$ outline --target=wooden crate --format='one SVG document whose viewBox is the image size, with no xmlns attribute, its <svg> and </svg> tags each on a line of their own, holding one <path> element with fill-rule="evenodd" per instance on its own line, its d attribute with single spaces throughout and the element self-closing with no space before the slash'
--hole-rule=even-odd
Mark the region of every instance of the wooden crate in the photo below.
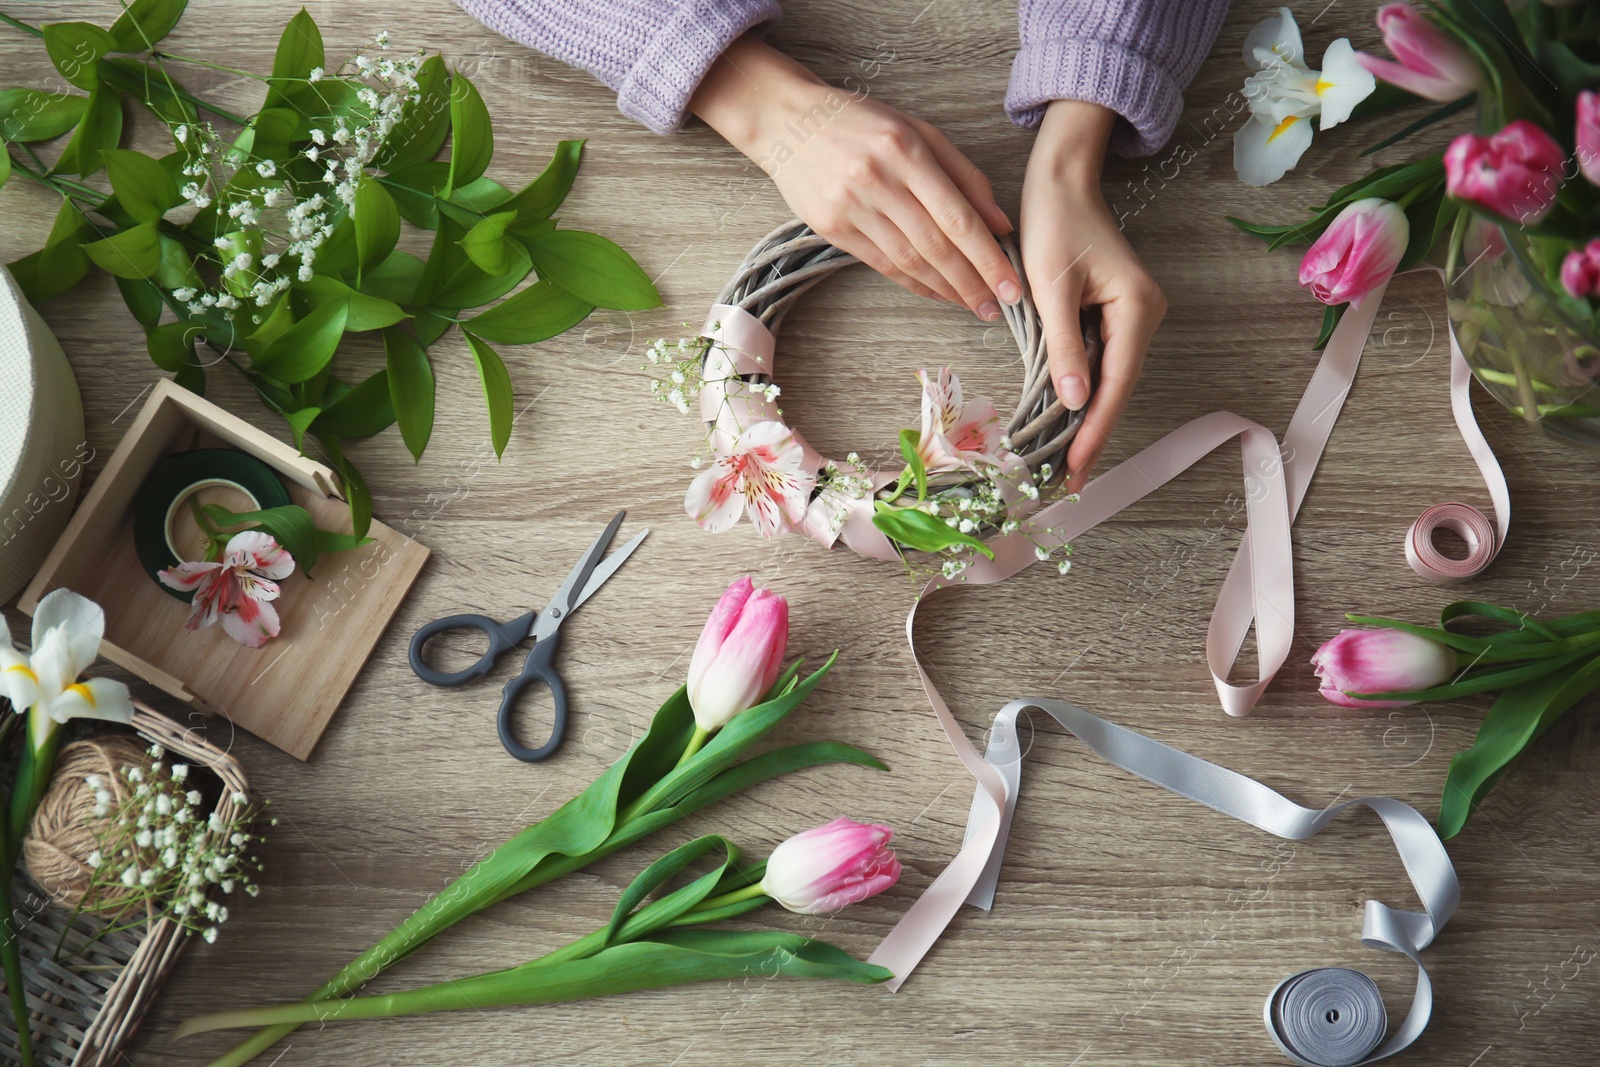
<svg viewBox="0 0 1600 1067">
<path fill-rule="evenodd" d="M 119 1050 L 133 1034 L 191 935 L 166 918 L 102 937 L 103 920 L 87 915 L 73 915 L 56 904 L 45 904 L 43 892 L 20 873 L 14 881 L 13 904 L 21 945 L 36 1065 L 55 1067 L 106 1067 L 121 1060 Z M 137 701 L 133 728 L 143 740 L 164 745 L 170 757 L 189 762 L 197 774 L 212 774 L 221 782 L 221 795 L 215 810 L 222 824 L 210 834 L 231 834 L 253 806 L 250 783 L 237 759 L 198 734 Z M 16 1031 L 9 1010 L 0 1010 L 0 1062 L 20 1063 Z M 54 959 L 65 933 L 64 959 Z"/>
<path fill-rule="evenodd" d="M 429 555 L 426 547 L 374 520 L 369 546 L 319 559 L 311 581 L 298 572 L 285 581 L 277 606 L 282 632 L 258 650 L 238 645 L 217 626 L 194 632 L 183 628 L 190 608 L 147 578 L 136 555 L 132 533 L 132 504 L 147 476 L 163 456 L 195 447 L 230 447 L 260 458 L 283 475 L 293 502 L 306 508 L 320 528 L 349 531 L 350 509 L 337 493 L 334 472 L 189 391 L 164 380 L 158 384 L 21 599 L 20 608 L 31 615 L 43 595 L 56 588 L 69 588 L 102 604 L 108 620 L 100 654 L 203 713 L 217 713 L 299 759 L 306 760 Z"/>
</svg>

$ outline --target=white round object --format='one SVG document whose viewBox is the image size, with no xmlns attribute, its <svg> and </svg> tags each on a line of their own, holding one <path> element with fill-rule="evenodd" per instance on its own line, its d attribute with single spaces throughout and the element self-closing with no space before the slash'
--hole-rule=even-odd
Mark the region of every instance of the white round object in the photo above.
<svg viewBox="0 0 1600 1067">
<path fill-rule="evenodd" d="M 24 297 L 11 273 L 0 267 L 0 604 L 8 601 L 18 593 L 38 569 L 72 513 L 83 468 L 94 452 L 85 439 L 82 402 L 72 369 L 57 340 Z"/>
</svg>

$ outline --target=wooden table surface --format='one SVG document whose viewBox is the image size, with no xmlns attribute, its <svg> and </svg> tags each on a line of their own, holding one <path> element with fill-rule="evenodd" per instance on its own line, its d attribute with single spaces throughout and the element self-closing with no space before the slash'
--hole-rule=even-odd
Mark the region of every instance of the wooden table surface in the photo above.
<svg viewBox="0 0 1600 1067">
<path fill-rule="evenodd" d="M 833 768 L 803 772 L 713 807 L 649 842 L 464 924 L 375 985 L 383 991 L 519 962 L 597 926 L 646 859 L 695 833 L 727 832 L 752 853 L 839 813 L 893 825 L 906 874 L 897 889 L 832 919 L 762 915 L 865 956 L 956 851 L 972 790 L 919 693 L 901 626 L 915 589 L 897 568 L 788 538 L 702 534 L 681 508 L 698 427 L 646 394 L 645 344 L 695 323 L 744 251 L 789 212 L 765 177 L 700 125 L 665 140 L 624 119 L 591 78 L 494 36 L 446 1 L 311 0 L 334 56 L 388 27 L 398 46 L 438 49 L 472 73 L 497 121 L 493 176 L 512 186 L 532 178 L 560 137 L 591 139 L 563 222 L 613 236 L 657 279 L 666 306 L 650 313 L 601 312 L 560 339 L 504 350 L 522 413 L 502 462 L 494 462 L 476 376 L 460 335 L 437 347 L 438 427 L 419 466 L 392 430 L 352 450 L 375 490 L 377 515 L 430 545 L 433 557 L 308 764 L 216 723 L 277 814 L 260 898 L 239 903 L 216 945 L 193 944 L 125 1058 L 132 1065 L 199 1064 L 232 1043 L 228 1033 L 175 1042 L 175 1024 L 194 1013 L 297 997 L 406 916 L 486 850 L 582 787 L 613 761 L 682 678 L 699 625 L 726 582 L 746 572 L 790 597 L 793 652 L 815 660 L 840 647 L 840 665 L 776 739 L 848 739 L 884 757 L 892 773 Z M 899 995 L 837 984 L 750 980 L 552 1006 L 306 1029 L 262 1062 L 295 1065 L 882 1063 L 1259 1064 L 1280 1062 L 1260 1023 L 1261 999 L 1282 976 L 1311 965 L 1350 964 L 1374 974 L 1397 1020 L 1409 1002 L 1413 967 L 1357 943 L 1364 899 L 1415 906 L 1399 862 L 1375 818 L 1350 817 L 1310 843 L 1286 845 L 1102 764 L 1054 726 L 1040 723 L 994 913 L 964 912 Z M 1227 451 L 1079 541 L 1069 577 L 1040 567 L 996 588 L 946 593 L 922 612 L 918 638 L 945 694 L 976 739 L 1003 701 L 1031 693 L 1066 698 L 1319 806 L 1340 795 L 1389 794 L 1434 815 L 1450 755 L 1470 743 L 1486 700 L 1357 715 L 1318 698 L 1308 656 L 1355 609 L 1427 621 L 1456 592 L 1420 582 L 1403 562 L 1401 536 L 1421 509 L 1442 499 L 1487 500 L 1448 414 L 1446 325 L 1437 281 L 1398 281 L 1296 529 L 1297 631 L 1290 661 L 1253 717 L 1230 720 L 1218 708 L 1202 654 L 1207 615 L 1243 528 L 1237 453 Z M 1192 417 L 1222 408 L 1283 428 L 1313 367 L 1318 307 L 1295 286 L 1296 256 L 1268 253 L 1223 222 L 1224 213 L 1286 220 L 1368 166 L 1356 152 L 1406 119 L 1321 135 L 1298 172 L 1262 192 L 1238 184 L 1230 165 L 1244 36 L 1270 5 L 1236 3 L 1165 153 L 1111 164 L 1105 187 L 1172 306 L 1110 458 L 1129 454 Z M 1427 959 L 1439 998 L 1432 1026 L 1403 1063 L 1530 1067 L 1593 1061 L 1599 1029 L 1600 740 L 1590 706 L 1581 706 L 1532 747 L 1450 848 L 1463 886 L 1463 906 Z M 916 418 L 916 367 L 948 361 L 975 392 L 1011 397 L 1016 373 L 1007 335 L 856 269 L 821 286 L 788 320 L 781 345 L 785 409 L 824 452 L 883 447 Z M 932 0 L 793 0 L 771 39 L 820 71 L 937 123 L 986 170 L 1013 211 L 1031 135 L 1004 122 L 1000 104 L 1016 43 L 1013 5 Z M 504 757 L 491 727 L 497 685 L 449 692 L 422 686 L 406 667 L 406 639 L 422 621 L 465 608 L 509 615 L 542 603 L 604 520 L 621 507 L 651 539 L 569 628 L 561 665 L 574 694 L 574 735 L 559 759 L 529 767 Z M 1479 394 L 1478 410 L 1514 491 L 1517 519 L 1505 554 L 1470 594 L 1541 613 L 1591 609 L 1600 598 L 1593 454 L 1541 439 Z M 42 308 L 77 368 L 98 469 L 155 377 L 140 334 L 103 275 Z M 290 6 L 258 0 L 193 0 L 170 50 L 262 70 Z M 56 206 L 42 190 L 15 176 L 0 196 L 0 258 L 37 248 Z M 1375 47 L 1371 3 L 1298 6 L 1312 56 L 1339 34 Z M 7 30 L 0 41 L 6 84 L 43 80 L 43 48 Z M 21 16 L 110 20 L 110 0 L 5 4 Z M 214 375 L 214 399 L 281 434 L 237 382 Z M 190 81 L 253 108 L 252 83 L 197 71 Z M 159 707 L 180 710 L 147 685 L 134 686 Z"/>
</svg>

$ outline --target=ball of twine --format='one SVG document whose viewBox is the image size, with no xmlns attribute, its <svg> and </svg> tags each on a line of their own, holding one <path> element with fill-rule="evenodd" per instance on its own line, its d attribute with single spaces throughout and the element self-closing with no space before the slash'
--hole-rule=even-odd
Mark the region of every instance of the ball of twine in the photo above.
<svg viewBox="0 0 1600 1067">
<path fill-rule="evenodd" d="M 50 786 L 42 798 L 23 843 L 22 853 L 28 872 L 52 900 L 66 907 L 98 910 L 115 909 L 137 891 L 120 885 L 96 887 L 93 901 L 86 900 L 95 874 L 87 861 L 111 826 L 112 815 L 96 816 L 96 791 L 85 782 L 90 775 L 99 775 L 111 796 L 113 813 L 128 801 L 133 790 L 122 768 L 143 766 L 149 759 L 146 743 L 133 735 L 115 734 L 70 743 L 62 749 L 57 759 Z"/>
<path fill-rule="evenodd" d="M 1019 400 L 1005 424 L 1005 434 L 1028 468 L 1036 473 L 1047 463 L 1058 473 L 1062 471 L 1061 459 L 1083 422 L 1084 410 L 1068 411 L 1058 399 L 1050 377 L 1043 328 L 1025 276 L 1019 248 L 1010 235 L 998 238 L 1023 284 L 1023 297 L 1016 305 L 1002 305 L 1002 314 L 1018 348 L 1023 374 Z M 754 316 L 776 336 L 783 318 L 806 291 L 841 269 L 861 261 L 838 248 L 796 218 L 765 235 L 750 252 L 717 297 L 716 303 L 737 306 Z M 1098 370 L 1101 345 L 1097 313 L 1091 311 L 1084 316 L 1084 338 L 1092 375 Z M 965 484 L 968 479 L 956 473 L 934 478 L 935 484 Z M 761 384 L 771 384 L 770 376 L 748 376 Z"/>
</svg>

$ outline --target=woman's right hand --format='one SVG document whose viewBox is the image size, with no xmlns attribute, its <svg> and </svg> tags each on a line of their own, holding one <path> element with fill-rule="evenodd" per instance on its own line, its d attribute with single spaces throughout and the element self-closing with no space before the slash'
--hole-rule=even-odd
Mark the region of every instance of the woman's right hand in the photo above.
<svg viewBox="0 0 1600 1067">
<path fill-rule="evenodd" d="M 992 322 L 1001 316 L 997 300 L 1014 303 L 1022 297 L 1018 275 L 994 237 L 1013 230 L 984 175 L 937 128 L 870 98 L 828 86 L 800 64 L 749 35 L 734 43 L 714 64 L 690 101 L 690 109 L 766 172 L 795 213 L 824 238 L 913 292 L 965 305 L 981 318 Z"/>
</svg>

